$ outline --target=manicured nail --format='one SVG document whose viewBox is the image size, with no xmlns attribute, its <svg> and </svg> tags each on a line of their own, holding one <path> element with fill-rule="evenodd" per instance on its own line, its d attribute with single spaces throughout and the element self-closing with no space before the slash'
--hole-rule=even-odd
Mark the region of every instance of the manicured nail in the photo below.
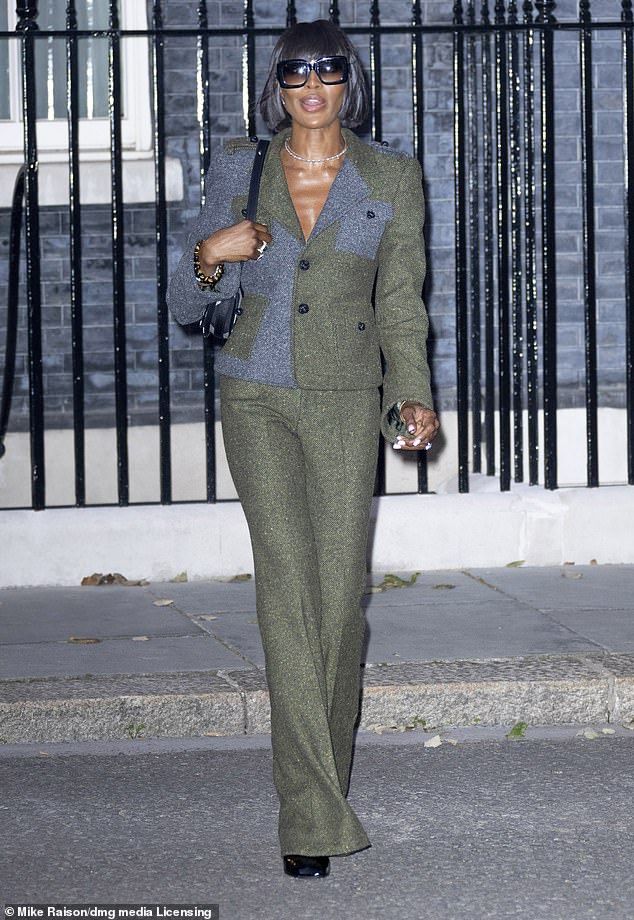
<svg viewBox="0 0 634 920">
<path fill-rule="evenodd" d="M 408 432 L 412 433 L 415 432 L 416 428 L 416 426 L 414 423 L 410 423 L 407 428 Z"/>
<path fill-rule="evenodd" d="M 395 442 L 393 445 L 393 449 L 396 450 L 398 450 L 402 448 L 402 442 Z"/>
<path fill-rule="evenodd" d="M 417 447 L 421 442 L 421 438 L 416 438 L 413 442 L 413 447 Z"/>
</svg>

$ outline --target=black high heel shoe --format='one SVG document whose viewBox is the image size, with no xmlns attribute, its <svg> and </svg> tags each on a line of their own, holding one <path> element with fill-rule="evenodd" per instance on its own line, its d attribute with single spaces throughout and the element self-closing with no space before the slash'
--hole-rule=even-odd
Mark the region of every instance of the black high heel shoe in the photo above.
<svg viewBox="0 0 634 920">
<path fill-rule="evenodd" d="M 291 876 L 299 878 L 313 878 L 324 877 L 328 875 L 330 871 L 330 864 L 329 857 L 323 856 L 287 855 L 283 857 L 285 873 Z"/>
</svg>

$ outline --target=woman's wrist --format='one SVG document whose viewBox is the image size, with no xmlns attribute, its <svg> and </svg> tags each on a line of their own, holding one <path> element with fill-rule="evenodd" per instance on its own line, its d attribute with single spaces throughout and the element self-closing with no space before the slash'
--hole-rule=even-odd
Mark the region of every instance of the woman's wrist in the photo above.
<svg viewBox="0 0 634 920">
<path fill-rule="evenodd" d="M 201 249 L 205 241 L 199 240 L 194 249 L 193 263 L 194 269 L 194 273 L 196 280 L 201 287 L 208 289 L 213 289 L 222 276 L 224 269 L 224 263 L 219 263 L 215 265 L 211 271 L 206 270 L 211 267 L 203 264 L 201 257 Z"/>
</svg>

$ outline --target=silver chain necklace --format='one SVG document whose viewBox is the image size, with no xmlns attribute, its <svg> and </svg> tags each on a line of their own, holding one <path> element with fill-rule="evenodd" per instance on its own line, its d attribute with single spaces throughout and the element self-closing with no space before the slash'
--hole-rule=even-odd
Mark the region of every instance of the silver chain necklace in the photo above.
<svg viewBox="0 0 634 920">
<path fill-rule="evenodd" d="M 315 159 L 307 158 L 301 156 L 292 150 L 288 142 L 288 139 L 285 139 L 284 145 L 288 154 L 295 159 L 312 164 L 319 164 L 334 160 L 344 156 L 348 149 L 347 143 L 340 152 L 334 155 L 322 158 Z"/>
</svg>

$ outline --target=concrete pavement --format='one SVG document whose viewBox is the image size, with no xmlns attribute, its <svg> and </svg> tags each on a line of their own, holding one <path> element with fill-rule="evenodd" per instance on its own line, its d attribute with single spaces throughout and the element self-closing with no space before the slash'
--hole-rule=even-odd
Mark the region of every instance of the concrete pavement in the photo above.
<svg viewBox="0 0 634 920">
<path fill-rule="evenodd" d="M 570 566 L 429 571 L 419 574 L 412 585 L 390 587 L 381 573 L 371 577 L 365 599 L 367 627 L 360 728 L 378 732 L 474 725 L 629 723 L 634 717 L 634 565 Z M 0 738 L 3 744 L 257 734 L 270 731 L 263 656 L 255 614 L 253 581 L 209 581 L 0 590 Z"/>
</svg>

